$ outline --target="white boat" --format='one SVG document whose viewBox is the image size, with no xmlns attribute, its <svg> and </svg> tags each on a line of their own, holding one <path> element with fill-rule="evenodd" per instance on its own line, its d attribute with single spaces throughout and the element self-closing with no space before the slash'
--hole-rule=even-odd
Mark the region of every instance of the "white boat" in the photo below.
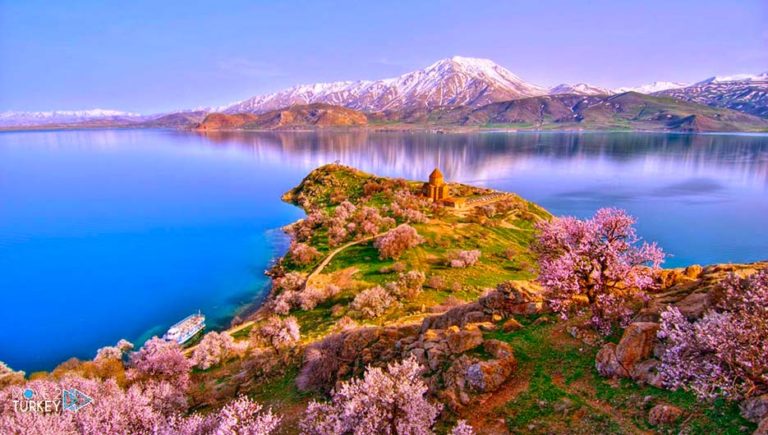
<svg viewBox="0 0 768 435">
<path fill-rule="evenodd" d="M 199 312 L 189 316 L 170 327 L 168 331 L 163 335 L 163 339 L 169 341 L 174 341 L 180 344 L 187 342 L 199 332 L 205 328 L 205 316 Z"/>
</svg>

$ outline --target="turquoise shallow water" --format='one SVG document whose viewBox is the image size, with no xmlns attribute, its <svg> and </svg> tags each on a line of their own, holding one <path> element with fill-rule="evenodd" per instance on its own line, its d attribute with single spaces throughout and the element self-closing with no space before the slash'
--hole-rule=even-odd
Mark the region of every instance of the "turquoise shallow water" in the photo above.
<svg viewBox="0 0 768 435">
<path fill-rule="evenodd" d="M 768 135 L 678 135 L 634 133 L 549 133 L 440 135 L 413 133 L 223 133 L 203 135 L 161 129 L 0 133 L 0 320 L 0 360 L 23 370 L 49 369 L 69 356 L 91 358 L 98 347 L 111 344 L 124 337 L 137 342 L 158 333 L 191 312 L 201 309 L 214 327 L 225 326 L 238 309 L 262 296 L 267 283 L 262 271 L 285 246 L 278 228 L 302 216 L 299 210 L 280 201 L 280 195 L 295 184 L 313 167 L 337 160 L 378 174 L 422 179 L 437 165 L 448 178 L 516 192 L 558 214 L 588 216 L 601 206 L 623 206 L 638 218 L 641 236 L 658 242 L 672 255 L 667 265 L 752 261 L 768 258 Z"/>
</svg>

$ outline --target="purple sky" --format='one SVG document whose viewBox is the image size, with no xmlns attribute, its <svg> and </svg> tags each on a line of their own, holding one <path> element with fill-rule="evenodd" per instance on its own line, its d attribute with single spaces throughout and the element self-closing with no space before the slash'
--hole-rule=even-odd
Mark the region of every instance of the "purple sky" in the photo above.
<svg viewBox="0 0 768 435">
<path fill-rule="evenodd" d="M 584 82 L 607 87 L 638 85 L 657 80 L 693 82 L 715 75 L 768 71 L 768 3 L 764 0 L 714 1 L 703 0 L 583 1 L 421 1 L 401 2 L 239 1 L 213 2 L 132 0 L 124 2 L 0 0 L 0 110 L 36 110 L 110 108 L 146 113 L 227 103 L 300 83 L 386 78 L 427 66 L 437 60 L 454 55 L 490 58 L 529 82 L 549 86 L 565 82 Z"/>
</svg>

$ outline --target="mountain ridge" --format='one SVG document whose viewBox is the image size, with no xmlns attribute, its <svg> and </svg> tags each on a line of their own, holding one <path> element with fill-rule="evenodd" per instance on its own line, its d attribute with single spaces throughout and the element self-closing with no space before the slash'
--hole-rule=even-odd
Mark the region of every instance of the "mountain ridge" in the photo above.
<svg viewBox="0 0 768 435">
<path fill-rule="evenodd" d="M 505 68 L 488 59 L 453 56 L 433 63 L 425 68 L 387 79 L 331 82 L 299 85 L 268 94 L 255 96 L 230 104 L 214 108 L 195 109 L 149 115 L 113 110 L 99 109 L 72 111 L 68 110 L 44 112 L 0 112 L 0 128 L 11 129 L 15 127 L 31 129 L 37 128 L 148 127 L 188 128 L 202 122 L 207 114 L 219 112 L 231 115 L 245 113 L 262 114 L 274 111 L 284 111 L 295 106 L 322 104 L 350 109 L 370 115 L 374 118 L 399 121 L 426 118 L 429 113 L 462 108 L 477 109 L 490 104 L 546 96 L 579 95 L 584 97 L 617 95 L 632 92 L 661 97 L 670 97 L 685 102 L 738 111 L 768 119 L 768 73 L 725 76 L 714 76 L 690 85 L 676 82 L 655 82 L 641 86 L 609 89 L 586 83 L 563 84 L 548 88 L 525 81 Z"/>
</svg>

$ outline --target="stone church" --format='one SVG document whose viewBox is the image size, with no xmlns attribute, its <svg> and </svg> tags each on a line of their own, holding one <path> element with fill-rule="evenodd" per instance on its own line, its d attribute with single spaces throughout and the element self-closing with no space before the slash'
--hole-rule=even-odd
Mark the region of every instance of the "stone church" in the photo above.
<svg viewBox="0 0 768 435">
<path fill-rule="evenodd" d="M 429 181 L 422 186 L 422 194 L 426 197 L 437 203 L 441 202 L 449 197 L 448 187 L 445 183 L 444 176 L 438 168 L 435 168 L 429 176 Z"/>
</svg>

